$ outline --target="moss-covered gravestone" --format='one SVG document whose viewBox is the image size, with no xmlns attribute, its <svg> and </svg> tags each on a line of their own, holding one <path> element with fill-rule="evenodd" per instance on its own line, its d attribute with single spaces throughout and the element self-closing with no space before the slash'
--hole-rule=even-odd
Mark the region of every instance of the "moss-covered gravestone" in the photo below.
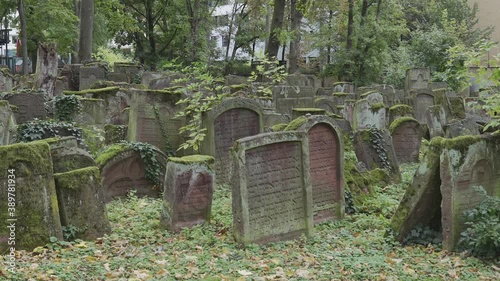
<svg viewBox="0 0 500 281">
<path fill-rule="evenodd" d="M 385 105 L 381 102 L 377 102 L 371 101 L 367 99 L 361 99 L 355 103 L 354 109 L 353 120 L 353 129 L 358 130 L 373 127 L 378 129 L 382 129 L 386 127 L 386 112 Z"/>
<path fill-rule="evenodd" d="M 445 124 L 446 126 L 447 120 L 446 113 L 443 107 L 439 105 L 435 105 L 427 108 L 425 113 L 426 123 L 428 127 L 429 132 L 429 136 L 431 139 L 435 137 L 444 137 L 445 134 L 444 129 Z"/>
<path fill-rule="evenodd" d="M 231 160 L 229 150 L 234 144 L 235 141 L 241 138 L 258 134 L 263 132 L 263 108 L 259 103 L 251 99 L 243 98 L 231 98 L 223 101 L 216 106 L 211 110 L 203 115 L 203 127 L 206 128 L 206 136 L 201 146 L 201 153 L 215 157 L 214 169 L 217 176 L 216 180 L 218 184 L 223 183 L 229 183 L 231 176 Z"/>
<path fill-rule="evenodd" d="M 155 156 L 142 158 L 140 153 L 127 144 L 116 144 L 105 148 L 96 158 L 96 162 L 101 171 L 102 183 L 105 194 L 105 201 L 108 202 L 114 198 L 125 197 L 131 190 L 135 190 L 138 196 L 142 196 L 159 197 L 166 167 L 166 155 L 156 148 L 150 151 Z M 149 166 L 143 161 L 152 160 Z"/>
<path fill-rule="evenodd" d="M 391 133 L 393 144 L 394 150 L 399 164 L 406 163 L 414 162 L 418 162 L 421 143 L 422 137 L 422 132 L 420 127 L 420 123 L 415 119 L 411 117 L 402 117 L 395 120 L 391 125 L 389 129 Z"/>
<path fill-rule="evenodd" d="M 444 126 L 445 133 L 445 137 L 448 138 L 453 138 L 461 136 L 472 135 L 479 135 L 479 126 L 478 126 L 473 118 L 464 118 L 466 119 L 456 120 L 450 122 Z"/>
<path fill-rule="evenodd" d="M 395 120 L 398 118 L 403 117 L 414 117 L 414 112 L 412 107 L 404 104 L 397 104 L 389 108 L 389 124 L 390 124 Z"/>
<path fill-rule="evenodd" d="M 325 115 L 326 111 L 324 109 L 320 108 L 293 108 L 292 111 L 292 119 L 295 119 L 301 116 L 312 115 Z"/>
<path fill-rule="evenodd" d="M 318 223 L 331 220 L 342 219 L 344 215 L 344 170 L 342 134 L 340 129 L 332 118 L 325 116 L 312 116 L 301 118 L 292 123 L 293 124 L 285 129 L 290 130 L 295 130 L 304 131 L 308 133 L 309 148 L 310 170 L 313 202 L 313 212 L 314 222 Z M 302 120 L 303 122 L 296 122 Z"/>
<path fill-rule="evenodd" d="M 202 155 L 192 155 L 179 158 L 171 156 L 168 160 L 164 184 L 163 205 L 161 215 L 161 224 L 169 230 L 177 231 L 183 228 L 192 226 L 210 221 L 213 191 L 215 182 L 214 179 L 214 173 L 211 167 L 214 161 L 214 157 Z"/>
<path fill-rule="evenodd" d="M 73 227 L 75 232 L 75 238 L 88 240 L 92 240 L 110 233 L 111 229 L 107 214 L 99 170 L 97 167 L 88 167 L 67 172 L 54 174 L 62 226 L 68 228 Z"/>
<path fill-rule="evenodd" d="M 443 141 L 443 150 L 440 157 L 441 192 L 443 199 L 441 204 L 443 236 L 443 248 L 447 250 L 454 250 L 460 237 L 460 233 L 465 230 L 465 223 L 466 217 L 464 212 L 474 208 L 484 199 L 485 193 L 491 196 L 495 196 L 500 197 L 500 133 L 498 132 L 492 135 L 472 136 L 463 136 Z M 487 191 L 484 193 L 480 190 Z"/>
<path fill-rule="evenodd" d="M 233 206 L 233 230 L 236 241 L 243 243 L 265 243 L 296 238 L 304 234 L 308 236 L 313 232 L 312 195 L 309 169 L 309 146 L 305 132 L 279 132 L 262 134 L 237 140 L 232 152 L 233 160 L 233 182 L 232 186 Z"/>
<path fill-rule="evenodd" d="M 57 196 L 54 182 L 53 171 L 49 145 L 44 142 L 0 146 L 0 253 L 12 246 L 17 250 L 23 249 L 30 250 L 38 246 L 42 246 L 49 242 L 52 236 L 62 239 L 62 232 L 59 215 Z M 16 240 L 14 245 L 8 244 L 9 238 Z"/>
<path fill-rule="evenodd" d="M 8 102 L 4 100 L 0 100 L 0 145 L 7 145 L 15 142 L 17 138 L 17 126 L 14 114 Z"/>
<path fill-rule="evenodd" d="M 60 148 L 51 149 L 51 153 L 53 161 L 54 167 L 54 173 L 62 173 L 70 171 L 87 167 L 91 167 L 96 166 L 95 161 L 89 153 L 82 149 L 74 147 L 62 147 Z"/>
<path fill-rule="evenodd" d="M 79 77 L 79 90 L 81 90 L 90 89 L 93 85 L 95 83 L 106 79 L 107 70 L 102 66 L 98 65 L 94 65 L 92 66 L 84 66 L 80 67 L 79 72 L 80 76 Z"/>
</svg>

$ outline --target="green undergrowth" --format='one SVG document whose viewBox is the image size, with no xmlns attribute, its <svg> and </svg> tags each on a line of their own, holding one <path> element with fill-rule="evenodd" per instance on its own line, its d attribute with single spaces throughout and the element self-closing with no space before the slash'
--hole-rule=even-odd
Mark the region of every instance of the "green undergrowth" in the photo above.
<svg viewBox="0 0 500 281">
<path fill-rule="evenodd" d="M 340 221 L 324 223 L 316 226 L 312 237 L 270 244 L 266 246 L 250 244 L 244 247 L 235 243 L 232 237 L 231 193 L 229 186 L 217 186 L 214 195 L 211 224 L 186 229 L 175 235 L 159 227 L 161 199 L 139 198 L 133 194 L 125 200 L 113 201 L 107 205 L 113 233 L 95 241 L 52 242 L 31 252 L 21 251 L 17 253 L 17 267 L 15 275 L 8 275 L 4 260 L 0 266 L 0 280 L 110 280 L 498 280 L 500 276 L 499 263 L 494 261 L 482 260 L 459 253 L 448 253 L 431 246 L 402 246 L 384 235 L 389 221 L 416 166 L 402 166 L 403 180 L 399 185 L 375 186 L 372 200 L 359 208 L 358 212 Z"/>
</svg>

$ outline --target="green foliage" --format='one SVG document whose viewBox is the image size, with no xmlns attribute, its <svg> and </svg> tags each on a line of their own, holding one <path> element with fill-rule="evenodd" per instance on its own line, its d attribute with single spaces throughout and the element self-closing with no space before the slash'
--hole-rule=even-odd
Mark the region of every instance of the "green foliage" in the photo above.
<svg viewBox="0 0 500 281">
<path fill-rule="evenodd" d="M 36 120 L 26 122 L 18 126 L 18 132 L 19 140 L 23 142 L 27 142 L 49 138 L 57 136 L 66 136 L 70 135 L 75 137 L 80 144 L 84 144 L 82 137 L 81 129 L 73 126 L 73 124 L 65 122 L 59 122 L 52 120 Z"/>
<path fill-rule="evenodd" d="M 75 115 L 81 110 L 82 106 L 79 98 L 75 95 L 60 95 L 55 98 L 54 106 L 55 106 L 54 112 L 54 116 L 56 120 L 66 122 L 72 122 Z"/>
<path fill-rule="evenodd" d="M 98 60 L 107 62 L 110 66 L 116 62 L 131 62 L 132 60 L 127 56 L 121 53 L 117 50 L 112 49 L 105 47 L 99 47 L 94 57 Z"/>
<path fill-rule="evenodd" d="M 404 238 L 403 243 L 405 245 L 427 245 L 432 244 L 439 247 L 442 242 L 442 232 L 434 230 L 428 227 L 424 227 L 419 225 L 414 228 L 408 233 L 407 237 Z"/>
<path fill-rule="evenodd" d="M 371 127 L 367 129 L 370 138 L 369 141 L 372 147 L 376 152 L 378 156 L 382 168 L 387 170 L 390 171 L 392 170 L 388 157 L 387 151 L 385 147 L 385 142 L 382 134 L 380 130 L 379 130 L 374 127 Z"/>
<path fill-rule="evenodd" d="M 72 225 L 62 226 L 63 236 L 64 240 L 67 241 L 73 241 L 78 235 L 84 231 L 84 230 Z M 53 242 L 52 239 L 51 242 Z"/>
<path fill-rule="evenodd" d="M 500 198 L 493 196 L 487 196 L 485 191 L 481 188 L 482 191 L 486 197 L 476 208 L 465 212 L 467 229 L 461 233 L 459 245 L 462 249 L 467 250 L 477 256 L 496 257 L 500 256 Z"/>
<path fill-rule="evenodd" d="M 161 179 L 162 167 L 156 156 L 158 152 L 155 147 L 147 143 L 135 142 L 130 142 L 128 146 L 139 153 L 142 161 L 144 165 L 145 173 L 145 177 L 151 182 L 160 187 L 163 179 Z"/>
<path fill-rule="evenodd" d="M 186 125 L 180 128 L 180 134 L 187 134 L 189 139 L 181 145 L 178 150 L 183 149 L 193 149 L 199 151 L 201 143 L 205 138 L 205 134 L 206 128 L 202 128 L 202 115 L 210 110 L 217 104 L 221 102 L 224 98 L 229 97 L 228 88 L 224 86 L 224 80 L 221 78 L 215 78 L 207 71 L 206 66 L 199 64 L 194 64 L 183 69 L 182 71 L 187 77 L 179 80 L 187 84 L 176 89 L 176 92 L 186 93 L 188 97 L 177 102 L 177 104 L 184 105 L 183 110 L 177 113 L 176 117 L 186 117 L 188 121 Z"/>
<path fill-rule="evenodd" d="M 272 97 L 272 91 L 273 87 L 286 81 L 287 76 L 286 65 L 279 65 L 279 61 L 275 59 L 272 60 L 267 58 L 268 57 L 264 56 L 259 58 L 259 62 L 251 73 L 250 77 L 248 78 L 248 82 L 252 83 L 252 86 L 256 88 L 253 91 L 257 96 L 262 97 Z M 261 82 L 259 83 L 253 84 L 255 82 Z"/>
</svg>

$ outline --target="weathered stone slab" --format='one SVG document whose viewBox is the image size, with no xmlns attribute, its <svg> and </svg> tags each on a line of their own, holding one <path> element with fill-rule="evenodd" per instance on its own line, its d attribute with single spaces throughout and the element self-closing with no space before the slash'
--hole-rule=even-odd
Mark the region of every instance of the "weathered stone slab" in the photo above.
<svg viewBox="0 0 500 281">
<path fill-rule="evenodd" d="M 292 119 L 295 119 L 301 116 L 314 115 L 325 115 L 326 113 L 324 109 L 318 108 L 293 108 L 292 111 Z"/>
<path fill-rule="evenodd" d="M 436 231 L 440 231 L 441 225 L 441 202 L 442 198 L 440 190 L 440 155 L 441 151 L 440 142 L 441 138 L 437 138 L 430 143 L 429 147 L 416 172 L 412 183 L 407 189 L 390 223 L 390 228 L 397 241 L 402 243 L 411 231 L 413 229 L 418 226 L 424 227 L 428 227 Z"/>
<path fill-rule="evenodd" d="M 404 104 L 396 104 L 389 108 L 389 124 L 393 124 L 391 123 L 398 118 L 405 117 L 413 117 L 414 119 L 414 111 L 412 107 Z"/>
<path fill-rule="evenodd" d="M 313 214 L 314 222 L 318 223 L 326 221 L 342 219 L 344 216 L 344 176 L 343 153 L 344 149 L 342 141 L 341 129 L 336 124 L 335 120 L 326 116 L 309 116 L 305 122 L 297 127 L 298 130 L 307 132 L 309 144 L 310 173 L 312 190 L 313 204 Z"/>
<path fill-rule="evenodd" d="M 428 68 L 415 68 L 407 70 L 406 77 L 406 81 L 405 90 L 410 91 L 416 89 L 427 89 L 431 80 L 430 69 Z"/>
<path fill-rule="evenodd" d="M 450 138 L 454 138 L 459 136 L 472 135 L 478 135 L 480 134 L 478 125 L 476 123 L 473 118 L 465 118 L 467 119 L 457 120 L 452 122 L 447 124 L 448 125 L 443 126 L 445 134 L 444 133 L 445 137 Z"/>
<path fill-rule="evenodd" d="M 473 136 L 464 136 L 444 141 L 442 146 L 443 148 L 440 158 L 441 195 L 443 199 L 441 205 L 443 237 L 443 249 L 452 250 L 456 247 L 461 232 L 465 230 L 465 219 L 464 211 L 475 208 L 484 198 L 484 194 L 476 188 L 482 188 L 488 195 L 500 197 L 500 154 L 500 134 L 497 133 L 493 135 Z"/>
<path fill-rule="evenodd" d="M 61 173 L 54 174 L 56 188 L 61 218 L 61 224 L 64 226 L 72 226 L 77 228 L 77 233 L 75 239 L 93 240 L 111 233 L 111 229 L 104 200 L 104 194 L 98 167 L 93 166 Z"/>
<path fill-rule="evenodd" d="M 84 150 L 76 147 L 61 147 L 57 148 L 51 149 L 51 156 L 53 161 L 53 165 L 54 173 L 64 173 L 70 171 L 88 167 L 97 166 L 94 160 L 90 154 Z"/>
<path fill-rule="evenodd" d="M 108 202 L 115 198 L 125 197 L 131 190 L 135 190 L 138 196 L 142 196 L 159 197 L 161 190 L 159 183 L 163 182 L 167 156 L 160 151 L 156 149 L 156 159 L 159 165 L 159 174 L 156 183 L 147 178 L 144 163 L 139 152 L 135 151 L 127 145 L 123 144 L 117 144 L 109 147 L 96 157 L 96 162 L 100 168 L 102 179 L 102 184 L 105 194 L 105 201 Z"/>
<path fill-rule="evenodd" d="M 169 230 L 174 231 L 178 231 L 182 228 L 190 227 L 198 224 L 207 223 L 210 221 L 213 192 L 215 182 L 214 173 L 210 166 L 214 163 L 214 158 L 210 156 L 198 155 L 192 155 L 179 158 L 175 157 L 170 157 L 167 164 L 164 185 L 163 203 L 161 217 L 161 224 Z"/>
<path fill-rule="evenodd" d="M 45 93 L 48 97 L 52 98 L 54 95 L 56 80 L 58 76 L 58 56 L 55 43 L 39 43 L 38 47 L 36 69 L 34 85 L 33 89 L 39 90 Z"/>
<path fill-rule="evenodd" d="M 67 83 L 65 86 L 64 90 L 77 91 L 81 88 L 79 87 L 80 79 L 80 70 L 81 64 L 66 64 L 61 71 L 60 76 L 62 76 L 66 78 Z"/>
<path fill-rule="evenodd" d="M 399 164 L 405 163 L 418 162 L 419 158 L 419 153 L 421 144 L 422 136 L 422 131 L 419 123 L 416 119 L 409 117 L 403 117 L 395 120 L 391 125 L 389 130 L 390 130 L 394 148 L 397 160 Z"/>
<path fill-rule="evenodd" d="M 354 146 L 356 155 L 359 161 L 364 163 L 369 170 L 377 169 L 378 168 L 387 170 L 395 181 L 400 181 L 400 172 L 393 145 L 392 138 L 388 130 L 380 130 L 372 128 L 370 129 L 364 129 L 359 131 L 355 131 L 354 136 Z"/>
<path fill-rule="evenodd" d="M 95 99 L 81 98 L 80 101 L 82 107 L 80 111 L 76 113 L 73 119 L 76 124 L 81 125 L 99 125 L 103 127 L 109 119 L 106 118 L 106 104 L 105 100 L 99 99 Z"/>
<path fill-rule="evenodd" d="M 332 114 L 338 114 L 340 113 L 338 109 L 336 107 L 337 105 L 333 97 L 319 97 L 314 100 L 314 107 L 316 108 L 320 108 Z"/>
<path fill-rule="evenodd" d="M 218 184 L 229 182 L 231 173 L 231 163 L 229 149 L 233 146 L 235 141 L 241 138 L 258 134 L 263 132 L 263 110 L 260 104 L 251 99 L 241 98 L 234 98 L 225 100 L 203 115 L 203 127 L 207 129 L 205 139 L 201 145 L 201 153 L 215 157 L 214 169 L 217 176 L 216 180 Z"/>
<path fill-rule="evenodd" d="M 264 126 L 264 128 L 267 128 L 267 131 L 274 126 L 278 124 L 281 124 L 290 122 L 290 116 L 288 115 L 276 113 L 276 112 L 268 110 L 264 110 L 263 120 Z"/>
<path fill-rule="evenodd" d="M 373 127 L 377 129 L 381 129 L 386 128 L 386 112 L 385 105 L 381 102 L 375 102 L 373 103 L 366 99 L 361 99 L 355 103 L 354 112 L 353 129 L 358 130 Z"/>
<path fill-rule="evenodd" d="M 62 240 L 62 231 L 60 222 L 58 205 L 49 146 L 46 142 L 26 143 L 4 146 L 0 146 L 0 168 L 2 172 L 0 180 L 0 251 L 4 252 L 13 245 L 8 244 L 9 238 L 15 232 L 15 250 L 31 250 L 38 246 L 42 246 L 49 242 L 51 235 Z"/>
<path fill-rule="evenodd" d="M 309 171 L 309 151 L 308 142 L 304 132 L 278 132 L 262 134 L 237 140 L 232 152 L 233 158 L 233 183 L 232 187 L 233 205 L 233 223 L 235 240 L 241 243 L 265 243 L 296 238 L 303 234 L 308 236 L 312 234 L 313 228 L 312 203 L 312 195 Z"/>
<path fill-rule="evenodd" d="M 8 102 L 0 99 L 0 145 L 8 145 L 14 143 L 17 139 L 17 126 L 14 114 Z"/>
<path fill-rule="evenodd" d="M 90 89 L 76 93 L 84 94 L 84 98 L 88 98 L 88 101 L 83 100 L 84 109 L 82 111 L 92 116 L 88 119 L 94 119 L 102 125 L 106 124 L 123 125 L 128 124 L 128 113 L 124 112 L 131 104 L 131 93 L 129 90 L 115 86 L 95 89 Z M 103 109 L 104 111 L 104 117 L 103 114 Z"/>
<path fill-rule="evenodd" d="M 47 114 L 45 107 L 45 98 L 43 94 L 39 93 L 28 93 L 24 92 L 22 93 L 9 94 L 5 98 L 10 104 L 16 106 L 17 110 L 14 113 L 17 123 L 20 124 L 30 121 L 36 118 L 40 119 L 44 119 Z"/>
<path fill-rule="evenodd" d="M 431 139 L 438 136 L 443 137 L 444 137 L 445 133 L 444 128 L 445 124 L 446 126 L 447 120 L 445 111 L 443 107 L 439 105 L 435 105 L 435 106 L 428 107 L 426 110 L 426 123 L 428 127 L 429 133 L 429 135 Z"/>
<path fill-rule="evenodd" d="M 106 80 L 106 69 L 103 67 L 97 66 L 81 66 L 79 70 L 80 77 L 79 82 L 79 90 L 82 91 L 80 90 L 90 89 L 96 82 Z"/>
<path fill-rule="evenodd" d="M 431 107 L 435 105 L 434 97 L 434 93 L 432 91 L 424 90 L 420 90 L 418 91 L 414 91 L 412 94 L 414 111 L 415 113 L 415 117 L 420 123 L 425 124 L 426 118 L 425 113 L 427 109 L 427 108 Z"/>
<path fill-rule="evenodd" d="M 176 118 L 175 117 L 178 107 L 175 103 L 181 99 L 181 94 L 170 92 L 146 90 L 140 90 L 132 89 L 132 96 L 129 116 L 128 131 L 128 140 L 135 142 L 143 142 L 151 144 L 159 148 L 166 153 L 170 153 L 177 150 L 184 141 L 183 136 L 179 133 L 179 129 L 183 126 L 185 120 Z"/>
<path fill-rule="evenodd" d="M 0 93 L 5 92 L 11 92 L 14 84 L 12 75 L 10 74 L 10 70 L 7 68 L 0 68 Z"/>
</svg>

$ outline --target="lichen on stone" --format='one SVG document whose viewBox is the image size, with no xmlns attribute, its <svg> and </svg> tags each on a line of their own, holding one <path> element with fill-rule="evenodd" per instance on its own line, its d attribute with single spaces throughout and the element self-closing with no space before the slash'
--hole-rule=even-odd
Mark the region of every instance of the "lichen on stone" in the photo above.
<svg viewBox="0 0 500 281">
<path fill-rule="evenodd" d="M 107 162 L 120 153 L 127 150 L 128 149 L 130 149 L 130 145 L 127 143 L 121 143 L 117 144 L 114 144 L 107 147 L 101 152 L 98 155 L 95 160 L 97 165 L 102 168 Z"/>
<path fill-rule="evenodd" d="M 212 156 L 195 154 L 197 155 L 192 155 L 181 157 L 169 157 L 167 161 L 182 164 L 196 164 L 196 163 L 209 165 L 214 163 L 214 159 Z"/>
<path fill-rule="evenodd" d="M 57 188 L 63 188 L 76 189 L 80 187 L 82 182 L 86 182 L 89 177 L 99 178 L 100 176 L 99 168 L 91 166 L 92 167 L 88 167 L 70 171 L 62 173 L 57 173 L 53 175 L 55 179 Z"/>
<path fill-rule="evenodd" d="M 282 131 L 286 129 L 285 128 L 289 125 L 286 123 L 281 123 L 277 124 L 271 127 L 271 130 L 274 132 Z"/>
</svg>

